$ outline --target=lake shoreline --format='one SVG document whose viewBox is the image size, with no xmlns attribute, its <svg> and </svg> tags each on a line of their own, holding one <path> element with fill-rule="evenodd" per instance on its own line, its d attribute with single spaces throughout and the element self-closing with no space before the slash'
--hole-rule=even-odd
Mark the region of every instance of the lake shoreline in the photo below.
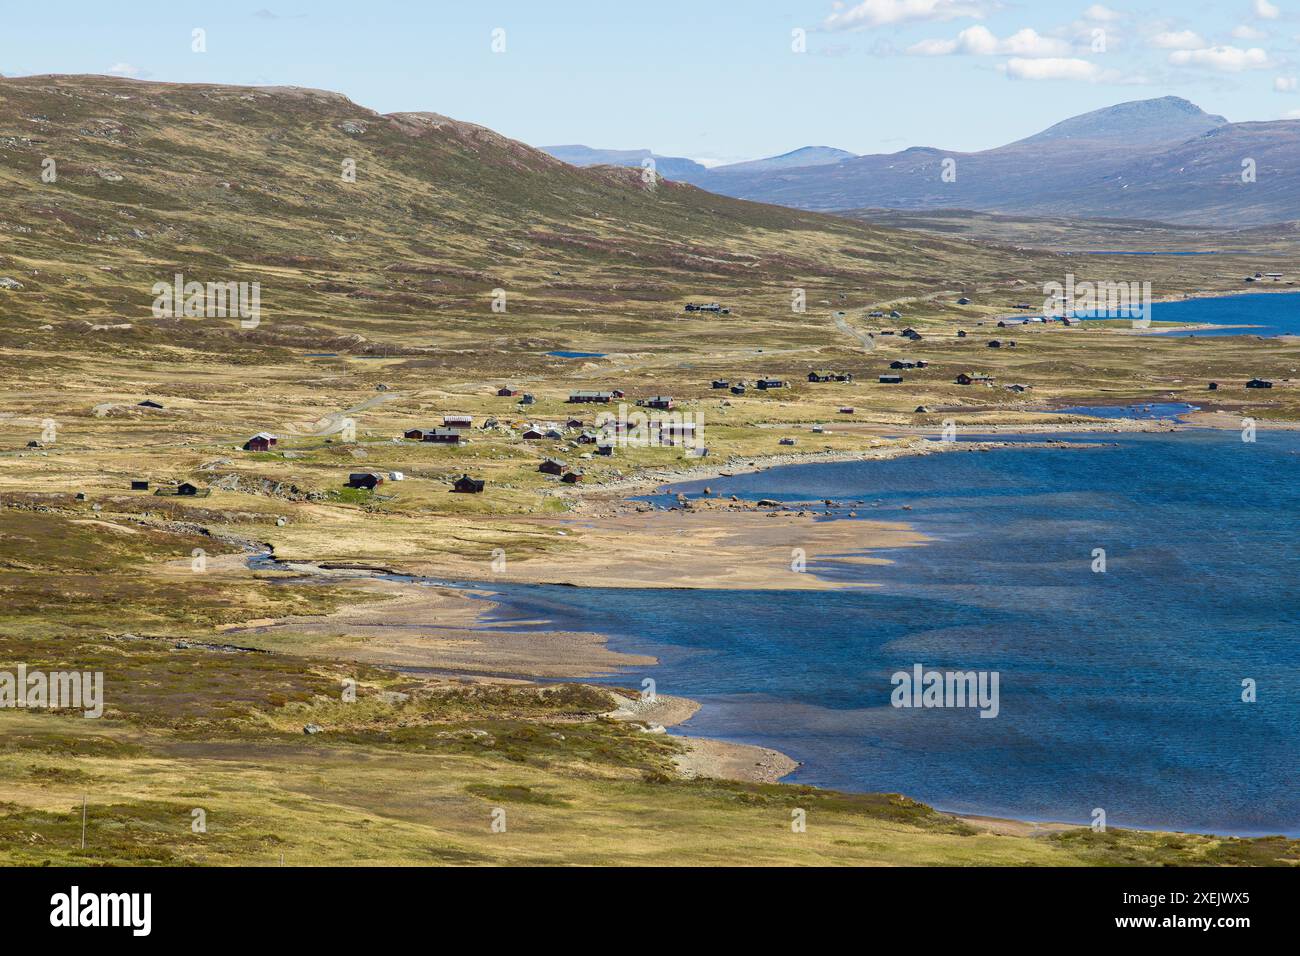
<svg viewBox="0 0 1300 956">
<path fill-rule="evenodd" d="M 1014 832 L 1044 832 L 1060 829 L 1087 828 L 1087 823 L 1067 823 L 1045 817 L 1002 815 L 995 809 L 982 811 L 967 811 L 946 809 L 945 801 L 920 798 L 937 810 L 976 825 L 988 825 L 992 832 L 1013 832 L 1002 828 L 1009 826 L 1017 828 Z M 1125 829 L 1153 832 L 1180 832 L 1238 838 L 1273 836 L 1286 836 L 1286 830 L 1278 829 L 1225 826 L 1221 827 L 1171 826 L 1158 819 L 1137 825 L 1125 824 Z M 732 474 L 753 473 L 784 465 L 827 463 L 839 461 L 871 460 L 875 456 L 811 455 L 797 461 L 786 460 L 777 462 L 754 460 L 729 470 Z M 1204 425 L 1197 423 L 1179 427 L 1170 427 L 1166 424 L 1157 427 L 1099 428 L 1090 431 L 1155 432 L 1159 433 L 1236 430 L 1240 422 L 1206 421 Z M 1043 443 L 1006 443 L 1002 447 L 1032 448 L 1043 447 Z M 813 784 L 808 785 L 852 792 L 853 788 L 837 784 Z M 708 473 L 695 472 L 686 480 L 697 481 L 713 477 L 716 472 Z M 1279 431 L 1294 431 L 1300 424 L 1287 423 L 1279 425 Z M 643 479 L 627 486 L 632 489 L 654 482 Z M 762 740 L 762 731 L 755 729 L 751 737 Z M 662 491 L 671 494 L 675 489 L 669 486 Z M 1006 432 L 1015 432 L 1015 426 L 1007 426 Z M 900 790 L 907 791 L 906 786 L 899 786 Z M 731 726 L 725 720 L 721 726 Z M 890 458 L 904 456 L 891 454 Z"/>
<path fill-rule="evenodd" d="M 977 453 L 1012 448 L 1054 448 L 1074 451 L 1098 446 L 1069 441 L 1070 436 L 1170 432 L 1201 428 L 1230 431 L 1241 429 L 1240 418 L 1202 409 L 1184 414 L 1198 417 L 1196 421 L 1167 419 L 1090 419 L 1078 422 L 1006 423 L 968 424 L 961 427 L 967 434 L 980 436 L 1017 435 L 1044 436 L 1041 442 L 978 441 L 966 438 L 951 443 L 932 440 L 942 432 L 938 426 L 869 426 L 874 429 L 895 434 L 910 432 L 903 440 L 909 444 L 880 446 L 859 451 L 808 452 L 735 458 L 715 463 L 691 465 L 673 469 L 656 469 L 612 482 L 590 483 L 575 497 L 576 501 L 643 494 L 663 486 L 765 471 L 769 469 L 797 465 L 861 461 L 883 461 L 930 454 L 961 452 Z M 1300 422 L 1257 420 L 1258 430 L 1300 430 Z M 1052 409 L 1044 409 L 1036 414 L 1065 414 Z M 1130 401 L 1122 404 L 1151 404 L 1147 401 Z"/>
<path fill-rule="evenodd" d="M 1226 291 L 1200 290 L 1195 292 L 1176 294 L 1168 294 L 1156 298 L 1152 301 L 1157 304 L 1203 299 L 1222 298 L 1256 294 L 1291 294 L 1300 293 L 1300 288 L 1290 285 L 1279 287 L 1267 287 L 1230 290 Z"/>
<path fill-rule="evenodd" d="M 683 726 L 701 705 L 680 697 L 687 709 L 671 719 L 633 713 L 629 719 L 646 719 L 662 728 L 676 728 L 672 735 L 687 748 L 678 767 L 685 777 L 702 776 L 761 783 L 777 782 L 802 765 L 774 748 L 711 736 L 693 736 Z M 574 635 L 568 631 L 550 631 L 544 621 L 531 622 L 538 630 L 520 632 L 521 623 L 507 620 L 486 621 L 482 619 L 509 602 L 509 596 L 495 588 L 503 582 L 479 581 L 466 584 L 475 591 L 476 603 L 483 614 L 465 630 L 474 635 L 509 633 L 518 644 L 547 639 L 568 642 Z M 729 474 L 760 471 L 780 466 L 864 460 L 884 460 L 945 450 L 941 448 L 921 446 L 910 451 L 897 447 L 869 449 L 862 453 L 825 455 L 816 453 L 804 456 L 776 456 L 725 465 Z M 614 678 L 628 667 L 653 666 L 659 662 L 650 656 L 628 657 L 607 647 L 608 634 L 583 635 L 594 639 L 609 656 L 605 661 L 613 666 L 601 673 L 560 660 L 548 674 L 519 672 L 516 679 L 579 680 L 595 676 Z M 1027 818 L 946 811 L 941 802 L 932 805 L 939 811 L 995 833 L 1037 833 L 1083 827 L 1087 825 Z M 714 466 L 684 479 L 679 474 L 642 476 L 611 489 L 607 486 L 592 491 L 627 494 L 664 484 L 667 480 L 701 480 L 720 474 L 724 466 Z M 1062 440 L 1050 442 L 998 442 L 996 448 L 1088 448 Z M 1089 432 L 1165 432 L 1183 429 L 1164 427 L 1115 427 L 1108 421 Z M 1191 829 L 1179 831 L 1225 836 L 1237 835 L 1230 832 Z M 1127 828 L 1163 832 L 1170 828 L 1156 825 Z M 495 679 L 480 669 L 475 679 Z M 951 450 L 977 451 L 986 449 L 966 447 Z M 434 589 L 414 584 L 426 593 Z M 708 516 L 697 513 L 693 517 L 711 520 Z"/>
</svg>

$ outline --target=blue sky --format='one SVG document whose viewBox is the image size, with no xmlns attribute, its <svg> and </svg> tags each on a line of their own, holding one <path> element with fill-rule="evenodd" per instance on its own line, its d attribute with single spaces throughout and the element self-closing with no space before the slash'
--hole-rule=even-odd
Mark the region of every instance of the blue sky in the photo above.
<svg viewBox="0 0 1300 956">
<path fill-rule="evenodd" d="M 957 150 L 988 148 L 1027 135 L 1070 115 L 1127 100 L 1175 94 L 1237 121 L 1300 116 L 1300 0 L 1140 0 L 1099 4 L 1058 0 L 655 0 L 563 0 L 435 2 L 296 0 L 209 3 L 180 0 L 64 0 L 62 4 L 7 3 L 0 41 L 0 74 L 114 73 L 156 80 L 242 84 L 287 84 L 331 89 L 377 111 L 430 110 L 476 122 L 535 145 L 578 143 L 604 147 L 641 148 L 717 162 L 771 155 L 804 145 L 831 145 L 862 153 L 928 145 Z M 191 51 L 194 28 L 206 30 L 206 53 Z M 504 29 L 504 52 L 492 52 L 492 30 Z M 795 30 L 805 30 L 805 52 L 796 52 Z"/>
</svg>

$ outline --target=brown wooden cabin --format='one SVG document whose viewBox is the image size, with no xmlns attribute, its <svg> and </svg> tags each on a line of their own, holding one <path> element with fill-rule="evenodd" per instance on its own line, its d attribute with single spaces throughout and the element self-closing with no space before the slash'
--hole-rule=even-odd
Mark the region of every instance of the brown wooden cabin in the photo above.
<svg viewBox="0 0 1300 956">
<path fill-rule="evenodd" d="M 452 491 L 456 493 L 481 493 L 484 491 L 485 481 L 481 479 L 475 479 L 467 475 L 464 475 L 454 481 Z"/>
<path fill-rule="evenodd" d="M 459 429 L 453 428 L 435 428 L 425 433 L 422 440 L 425 442 L 451 444 L 459 444 L 463 439 L 463 434 Z"/>
</svg>

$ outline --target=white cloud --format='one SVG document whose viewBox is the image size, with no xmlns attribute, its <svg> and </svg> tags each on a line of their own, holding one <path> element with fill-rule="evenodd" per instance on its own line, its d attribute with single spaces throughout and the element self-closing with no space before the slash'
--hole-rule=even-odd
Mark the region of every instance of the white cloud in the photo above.
<svg viewBox="0 0 1300 956">
<path fill-rule="evenodd" d="M 140 69 L 133 65 L 123 62 L 118 62 L 109 67 L 106 72 L 109 74 L 127 77 L 136 77 L 140 75 Z"/>
<path fill-rule="evenodd" d="M 965 17 L 982 18 L 984 12 L 982 3 L 971 0 L 864 0 L 848 8 L 841 2 L 833 3 L 833 11 L 824 22 L 825 28 L 831 30 L 851 30 L 898 24 L 913 21 L 943 21 Z"/>
<path fill-rule="evenodd" d="M 1254 0 L 1253 8 L 1255 15 L 1261 19 L 1273 20 L 1278 18 L 1280 14 L 1279 8 L 1268 0 Z"/>
<path fill-rule="evenodd" d="M 1294 76 L 1289 77 L 1279 76 L 1274 79 L 1274 91 L 1280 93 L 1288 93 L 1300 91 L 1300 81 Z"/>
<path fill-rule="evenodd" d="M 1103 22 L 1109 22 L 1121 19 L 1123 15 L 1101 4 L 1094 4 L 1084 11 L 1083 17 L 1088 20 Z"/>
<path fill-rule="evenodd" d="M 1031 28 L 1026 28 L 1018 31 L 1001 42 L 999 51 L 1013 55 L 1031 57 L 1063 56 L 1070 52 L 1070 44 L 1062 40 L 1043 36 Z"/>
<path fill-rule="evenodd" d="M 931 39 L 924 39 L 907 48 L 906 52 L 910 55 L 931 56 L 943 56 L 958 53 L 959 40 Z"/>
<path fill-rule="evenodd" d="M 1245 40 L 1263 40 L 1269 36 L 1266 32 L 1246 24 L 1242 24 L 1233 29 L 1232 34 L 1234 38 Z"/>
<path fill-rule="evenodd" d="M 1029 80 L 1071 80 L 1093 82 L 1100 78 L 1101 72 L 1095 64 L 1082 59 L 1057 57 L 1036 59 L 1013 58 L 1008 61 L 1004 68 L 1006 75 L 1014 79 Z"/>
<path fill-rule="evenodd" d="M 1260 48 L 1243 49 L 1231 46 L 1217 46 L 1209 48 L 1192 50 L 1177 50 L 1169 55 L 1169 63 L 1178 66 L 1197 66 L 1224 72 L 1238 72 L 1248 69 L 1258 69 L 1270 66 L 1267 52 Z"/>
<path fill-rule="evenodd" d="M 1068 55 L 1071 51 L 1071 45 L 1063 40 L 1042 36 L 1031 28 L 1022 29 L 1004 39 L 1000 39 L 984 26 L 976 25 L 961 31 L 955 39 L 929 39 L 918 42 L 906 50 L 909 54 L 931 56 L 959 54 L 970 55 L 1006 55 L 1030 57 L 1050 57 Z"/>
<path fill-rule="evenodd" d="M 1190 30 L 1184 30 L 1175 32 L 1163 32 L 1152 37 L 1151 44 L 1157 48 L 1189 50 L 1202 49 L 1207 46 L 1207 42 L 1198 34 Z"/>
</svg>

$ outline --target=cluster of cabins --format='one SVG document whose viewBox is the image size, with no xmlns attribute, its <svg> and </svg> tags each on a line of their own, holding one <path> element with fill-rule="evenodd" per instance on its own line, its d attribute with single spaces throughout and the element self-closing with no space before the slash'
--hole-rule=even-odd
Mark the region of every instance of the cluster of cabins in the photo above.
<svg viewBox="0 0 1300 956">
<path fill-rule="evenodd" d="M 210 494 L 210 488 L 205 488 L 188 481 L 182 481 L 168 487 L 161 487 L 154 490 L 154 494 L 160 496 L 205 497 Z M 142 479 L 131 479 L 129 488 L 134 491 L 150 491 L 150 481 Z"/>
<path fill-rule="evenodd" d="M 474 418 L 468 414 L 445 414 L 441 425 L 406 429 L 403 437 L 413 441 L 458 445 L 467 440 L 465 432 L 473 426 Z M 765 376 L 751 384 L 747 381 L 712 380 L 713 390 L 729 389 L 732 394 L 744 394 L 750 386 L 762 391 L 787 388 L 789 381 Z M 601 456 L 613 455 L 613 445 L 579 419 L 570 419 L 564 427 L 569 430 L 580 429 L 576 443 L 594 445 Z M 539 464 L 538 471 L 573 485 L 583 480 L 583 472 L 569 467 L 563 460 L 547 457 Z M 623 389 L 570 392 L 568 404 L 607 404 L 626 398 Z M 679 440 L 693 437 L 694 423 L 652 422 L 650 426 L 657 428 L 662 444 L 674 444 Z M 879 375 L 880 384 L 901 384 L 901 371 L 928 368 L 928 361 L 903 358 L 890 362 L 890 372 Z M 520 435 L 525 440 L 563 440 L 567 435 L 557 424 L 528 424 Z M 360 472 L 349 475 L 348 486 L 374 490 L 388 478 L 399 479 L 401 473 Z M 853 373 L 820 368 L 806 374 L 809 383 L 853 383 Z M 259 432 L 244 443 L 245 451 L 268 451 L 277 445 L 278 437 L 268 432 Z M 452 490 L 461 493 L 482 493 L 486 482 L 466 474 L 455 480 Z M 962 372 L 953 379 L 958 386 L 993 385 L 995 380 L 987 374 Z M 638 400 L 636 406 L 659 410 L 672 410 L 676 404 L 671 396 L 657 395 Z M 533 396 L 511 386 L 501 386 L 496 393 L 499 397 L 519 397 L 522 404 L 534 404 Z M 184 481 L 166 494 L 195 495 L 208 491 Z M 687 305 L 686 311 L 727 312 L 715 303 Z M 915 342 L 922 336 L 909 327 L 900 332 L 882 331 L 881 335 L 897 335 Z M 1247 382 L 1245 388 L 1264 389 L 1274 386 L 1270 380 L 1255 378 Z M 988 340 L 989 348 L 1014 347 L 1015 341 Z M 630 426 L 623 422 L 611 422 L 608 427 L 617 432 Z M 1016 392 L 1028 391 L 1029 385 L 1013 384 L 1005 387 Z M 132 489 L 147 490 L 148 482 L 132 481 Z M 854 414 L 853 406 L 841 406 L 840 414 Z M 1025 320 L 999 321 L 999 326 L 1019 324 Z M 1211 381 L 1207 388 L 1217 390 L 1220 384 Z M 966 330 L 957 330 L 957 337 L 966 338 Z M 884 313 L 874 312 L 872 317 L 882 317 Z M 484 427 L 496 424 L 491 419 Z M 900 317 L 896 310 L 889 315 Z"/>
<path fill-rule="evenodd" d="M 465 431 L 472 427 L 473 419 L 467 415 L 444 416 L 443 425 L 429 428 L 412 428 L 404 432 L 404 437 L 409 440 L 445 444 L 458 445 L 468 441 Z M 599 435 L 589 429 L 584 421 L 572 417 L 562 426 L 552 423 L 542 423 L 530 422 L 523 426 L 520 436 L 525 441 L 562 440 L 566 438 L 566 430 L 581 430 L 575 441 L 581 444 L 597 444 Z M 670 397 L 655 397 L 637 403 L 649 407 L 671 409 L 674 403 Z M 483 427 L 490 427 L 497 424 L 495 419 L 490 419 Z"/>
<path fill-rule="evenodd" d="M 464 414 L 444 415 L 441 425 L 406 429 L 403 437 L 413 441 L 458 445 L 466 440 L 465 431 L 473 427 L 474 417 Z M 694 437 L 695 424 L 688 422 L 651 422 L 658 432 L 661 444 L 672 444 Z M 613 454 L 613 446 L 579 419 L 570 419 L 564 424 L 567 429 L 582 429 L 576 440 L 580 444 L 597 445 L 596 453 L 606 457 Z M 348 487 L 373 490 L 388 480 L 402 480 L 401 472 L 357 472 L 349 474 Z M 545 458 L 538 467 L 539 472 L 557 477 L 565 483 L 575 484 L 583 480 L 583 471 L 572 469 L 561 459 Z M 626 395 L 621 389 L 605 391 L 574 391 L 567 400 L 572 404 L 607 404 Z M 529 424 L 520 435 L 525 440 L 563 440 L 566 434 L 558 426 L 549 424 Z M 897 371 L 929 367 L 926 360 L 898 359 L 889 364 L 893 372 L 879 375 L 881 384 L 900 384 L 904 380 Z M 278 445 L 278 436 L 268 432 L 257 432 L 241 446 L 250 452 L 266 452 Z M 192 497 L 208 495 L 211 491 L 189 482 L 180 482 L 171 487 L 157 489 L 154 494 Z M 854 382 L 852 373 L 822 369 L 808 372 L 809 383 Z M 486 481 L 464 474 L 453 482 L 452 491 L 459 493 L 483 493 Z M 955 384 L 962 386 L 995 384 L 988 374 L 963 372 L 954 377 Z M 637 406 L 661 410 L 674 409 L 673 397 L 660 395 L 638 400 Z M 734 394 L 744 394 L 749 383 L 714 379 L 711 384 L 714 390 L 729 389 Z M 764 377 L 754 384 L 759 390 L 786 388 L 788 381 Z M 1272 380 L 1253 378 L 1245 383 L 1247 389 L 1266 389 L 1274 387 Z M 496 393 L 502 397 L 520 397 L 521 391 L 504 385 Z M 131 490 L 146 491 L 151 487 L 148 480 L 131 480 Z M 1032 386 L 1013 383 L 1005 387 L 1014 392 L 1025 392 Z M 617 432 L 629 427 L 626 422 L 615 421 L 607 426 Z M 851 405 L 838 408 L 839 414 L 852 414 L 856 411 Z M 909 329 L 900 334 L 917 340 L 920 336 Z M 988 346 L 996 349 L 1004 344 L 998 340 L 990 340 Z M 1219 382 L 1209 382 L 1208 390 L 1219 390 Z M 489 420 L 483 427 L 494 425 L 496 420 Z M 957 336 L 965 337 L 967 333 L 960 329 Z M 793 444 L 792 440 L 783 440 L 782 444 Z M 1015 341 L 1005 343 L 1013 348 Z"/>
<path fill-rule="evenodd" d="M 996 323 L 998 328 L 1006 328 L 1023 325 L 1036 324 L 1044 324 L 1056 322 L 1069 326 L 1080 320 L 1074 316 L 1044 316 L 1010 317 L 1002 318 Z"/>
<path fill-rule="evenodd" d="M 730 393 L 736 395 L 745 395 L 750 385 L 749 381 L 740 381 L 733 383 L 728 380 L 712 380 L 711 387 L 716 390 L 729 389 Z M 777 390 L 788 386 L 788 381 L 779 379 L 764 377 L 753 383 L 753 387 L 761 391 Z"/>
<path fill-rule="evenodd" d="M 577 391 L 570 393 L 566 403 L 573 404 L 607 404 L 625 398 L 625 392 L 618 389 L 606 391 Z"/>
<path fill-rule="evenodd" d="M 473 426 L 473 416 L 456 414 L 444 416 L 442 426 L 417 427 L 406 430 L 402 436 L 408 440 L 444 444 L 458 445 L 467 440 L 464 432 Z"/>
<path fill-rule="evenodd" d="M 350 474 L 346 485 L 351 488 L 374 491 L 387 480 L 400 480 L 404 477 L 401 472 L 393 472 L 386 474 L 382 472 L 358 472 Z M 477 479 L 465 474 L 453 482 L 451 491 L 459 493 L 482 493 L 485 487 L 485 480 Z"/>
<path fill-rule="evenodd" d="M 545 458 L 537 469 L 540 473 L 559 477 L 561 481 L 571 484 L 575 484 L 583 480 L 583 472 L 579 470 L 570 470 L 568 465 L 564 461 L 553 458 Z"/>
<path fill-rule="evenodd" d="M 531 441 L 538 440 L 559 440 L 564 438 L 564 432 L 557 426 L 553 424 L 537 424 L 529 423 L 521 433 L 521 438 Z M 566 427 L 571 428 L 583 427 L 583 423 L 575 419 L 566 423 Z"/>
<path fill-rule="evenodd" d="M 912 341 L 920 341 L 923 337 L 919 332 L 912 328 L 908 327 L 900 331 L 892 329 L 880 330 L 875 334 L 883 336 L 896 336 L 908 339 Z M 897 312 L 890 315 L 898 316 Z M 877 316 L 877 313 L 872 314 Z"/>
<path fill-rule="evenodd" d="M 530 393 L 524 392 L 509 385 L 505 385 L 498 388 L 496 393 L 498 397 L 519 397 L 519 405 L 531 405 L 536 403 L 535 396 Z"/>
</svg>

